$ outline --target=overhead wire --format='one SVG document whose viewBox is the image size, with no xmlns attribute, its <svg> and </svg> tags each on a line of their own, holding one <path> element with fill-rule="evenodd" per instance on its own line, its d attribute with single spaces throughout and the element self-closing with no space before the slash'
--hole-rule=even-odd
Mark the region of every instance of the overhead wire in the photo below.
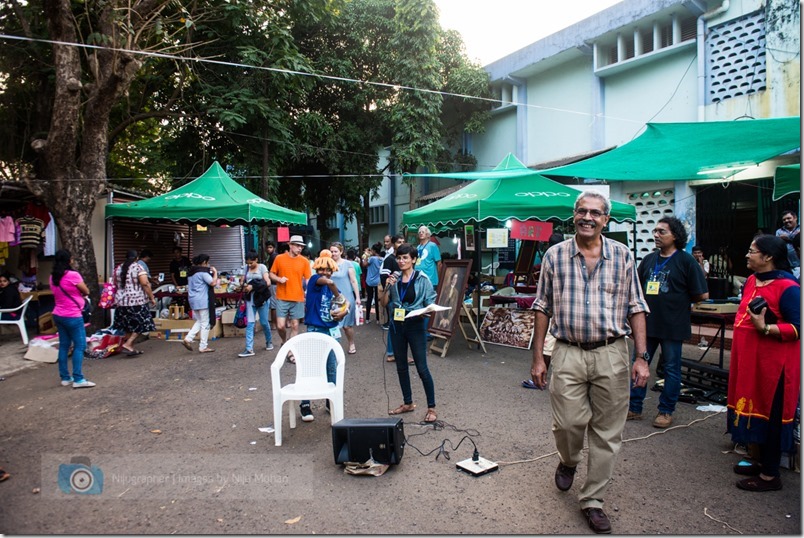
<svg viewBox="0 0 804 538">
<path fill-rule="evenodd" d="M 338 82 L 342 82 L 375 86 L 398 90 L 412 91 L 444 96 L 475 100 L 502 105 L 502 104 L 554 111 L 634 123 L 644 123 L 637 120 L 607 115 L 519 102 L 507 102 L 497 99 L 411 86 L 393 83 L 374 81 L 281 68 L 265 66 L 255 66 L 249 64 L 204 58 L 195 58 L 171 54 L 149 51 L 142 51 L 121 48 L 28 37 L 5 34 L 0 34 L 0 39 L 24 41 L 115 52 L 180 61 L 203 63 L 223 66 L 266 71 L 282 74 L 286 74 L 316 78 Z"/>
</svg>

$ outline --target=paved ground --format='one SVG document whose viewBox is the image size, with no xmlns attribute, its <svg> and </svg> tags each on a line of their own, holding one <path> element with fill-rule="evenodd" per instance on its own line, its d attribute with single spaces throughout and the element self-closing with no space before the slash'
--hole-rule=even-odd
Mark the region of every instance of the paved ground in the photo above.
<svg viewBox="0 0 804 538">
<path fill-rule="evenodd" d="M 446 358 L 429 357 L 436 384 L 440 426 L 420 426 L 426 408 L 420 381 L 412 374 L 417 411 L 404 417 L 408 441 L 403 460 L 381 477 L 348 476 L 333 460 L 329 419 L 320 401 L 315 404 L 316 421 L 285 430 L 283 447 L 274 447 L 274 436 L 257 430 L 272 423 L 269 367 L 277 351 L 263 351 L 248 359 L 235 358 L 243 339 L 231 338 L 214 342 L 217 353 L 205 355 L 187 353 L 179 344 L 153 340 L 140 344 L 145 354 L 135 359 L 113 358 L 85 362 L 86 376 L 98 384 L 97 388 L 76 390 L 59 386 L 56 365 L 23 362 L 21 344 L 6 337 L 0 342 L 0 412 L 2 416 L 0 463 L 13 477 L 0 484 L 0 532 L 10 534 L 82 534 L 86 533 L 339 534 L 589 534 L 575 498 L 586 473 L 583 464 L 572 490 L 562 494 L 552 485 L 556 463 L 547 392 L 521 388 L 530 366 L 529 351 L 490 345 L 488 355 L 467 348 L 458 335 Z M 698 411 L 694 405 L 680 403 L 674 418 L 678 427 L 662 432 L 651 427 L 650 420 L 626 423 L 624 444 L 605 503 L 616 534 L 802 534 L 800 474 L 783 469 L 784 490 L 756 495 L 735 489 L 731 467 L 739 458 L 724 431 L 724 416 Z M 383 361 L 382 332 L 375 324 L 357 329 L 358 354 L 346 358 L 346 418 L 382 417 L 402 401 L 393 365 Z M 58 470 L 78 456 L 86 457 L 104 473 L 104 487 L 99 495 L 63 494 L 58 489 Z M 455 471 L 455 463 L 472 455 L 468 435 L 484 457 L 501 463 L 499 472 L 476 478 Z M 649 391 L 648 414 L 654 414 L 657 394 Z M 450 455 L 435 458 L 442 444 Z M 282 375 L 290 376 L 294 368 L 287 365 Z"/>
</svg>

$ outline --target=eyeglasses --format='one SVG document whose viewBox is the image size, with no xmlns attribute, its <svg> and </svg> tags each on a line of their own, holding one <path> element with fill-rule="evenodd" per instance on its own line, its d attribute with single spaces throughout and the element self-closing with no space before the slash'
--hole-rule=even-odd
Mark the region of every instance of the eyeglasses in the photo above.
<svg viewBox="0 0 804 538">
<path fill-rule="evenodd" d="M 668 234 L 671 232 L 670 231 L 666 229 L 657 228 L 652 231 L 653 234 L 664 235 Z"/>
<path fill-rule="evenodd" d="M 575 208 L 574 212 L 576 216 L 584 217 L 587 213 L 593 218 L 599 218 L 607 214 L 607 213 L 601 211 L 596 209 Z"/>
<path fill-rule="evenodd" d="M 755 249 L 749 248 L 747 251 L 748 254 L 756 254 L 762 252 L 760 251 Z"/>
</svg>

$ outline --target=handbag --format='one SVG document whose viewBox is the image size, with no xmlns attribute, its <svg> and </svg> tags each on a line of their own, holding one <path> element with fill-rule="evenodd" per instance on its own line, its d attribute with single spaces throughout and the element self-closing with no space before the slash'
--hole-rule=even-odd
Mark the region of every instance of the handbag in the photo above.
<svg viewBox="0 0 804 538">
<path fill-rule="evenodd" d="M 244 300 L 241 296 L 236 305 L 236 309 L 235 316 L 233 320 L 233 325 L 237 328 L 241 329 L 247 327 L 247 321 L 246 304 Z"/>
<path fill-rule="evenodd" d="M 766 325 L 777 323 L 778 320 L 776 315 L 772 312 L 766 300 L 761 296 L 757 296 L 748 303 L 748 309 L 753 313 L 757 315 L 761 312 L 763 308 L 767 308 L 765 315 L 765 321 Z"/>
<path fill-rule="evenodd" d="M 60 284 L 58 286 L 62 291 L 81 311 L 84 322 L 89 322 L 91 318 L 92 310 L 92 304 L 88 297 L 84 297 L 84 303 L 83 307 L 69 294 L 64 289 Z"/>
<path fill-rule="evenodd" d="M 109 309 L 114 307 L 115 305 L 114 301 L 116 293 L 116 286 L 111 282 L 105 282 L 100 294 L 100 297 L 98 306 L 102 309 Z"/>
</svg>

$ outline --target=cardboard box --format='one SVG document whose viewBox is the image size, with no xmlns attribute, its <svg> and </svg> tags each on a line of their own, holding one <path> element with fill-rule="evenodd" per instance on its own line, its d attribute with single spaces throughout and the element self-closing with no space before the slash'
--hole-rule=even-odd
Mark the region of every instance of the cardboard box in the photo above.
<svg viewBox="0 0 804 538">
<path fill-rule="evenodd" d="M 156 338 L 167 340 L 177 341 L 183 339 L 195 323 L 195 320 L 189 319 L 178 320 L 161 318 L 154 318 L 154 323 L 157 329 L 158 335 L 150 335 Z M 210 331 L 209 339 L 214 340 L 223 336 L 222 324 L 219 319 Z"/>
<path fill-rule="evenodd" d="M 41 314 L 38 319 L 39 329 L 39 334 L 54 334 L 57 332 L 57 328 L 53 319 L 52 312 L 46 312 L 48 313 Z"/>
<path fill-rule="evenodd" d="M 734 303 L 696 303 L 692 308 L 692 312 L 725 314 L 728 313 L 736 313 L 740 304 Z"/>
<path fill-rule="evenodd" d="M 28 349 L 24 356 L 24 359 L 40 362 L 51 363 L 56 363 L 58 360 L 58 346 L 59 342 L 58 338 L 49 339 L 37 338 L 32 338 L 29 342 Z"/>
<path fill-rule="evenodd" d="M 223 326 L 223 337 L 244 337 L 246 329 L 234 327 L 233 323 L 236 310 L 233 307 L 222 312 L 221 311 L 220 320 Z M 255 324 L 255 334 L 262 331 L 262 327 L 259 321 Z"/>
<path fill-rule="evenodd" d="M 244 337 L 246 333 L 246 329 L 244 328 L 241 329 L 233 326 L 230 322 L 229 324 L 223 324 L 223 336 L 227 338 L 230 337 Z M 258 321 L 255 325 L 255 334 L 262 332 L 262 326 Z"/>
</svg>

